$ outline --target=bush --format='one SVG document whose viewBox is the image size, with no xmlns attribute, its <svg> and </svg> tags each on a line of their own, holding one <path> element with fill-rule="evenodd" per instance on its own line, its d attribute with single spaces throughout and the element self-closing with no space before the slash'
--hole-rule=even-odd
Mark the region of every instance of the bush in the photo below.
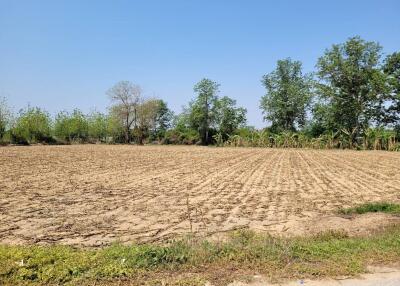
<svg viewBox="0 0 400 286">
<path fill-rule="evenodd" d="M 105 142 L 108 134 L 108 120 L 107 116 L 101 113 L 97 112 L 94 112 L 87 117 L 88 127 L 88 134 L 89 140 L 94 141 L 101 142 Z"/>
<path fill-rule="evenodd" d="M 51 125 L 52 123 L 49 114 L 45 111 L 39 108 L 33 108 L 29 107 L 25 110 L 21 110 L 18 118 L 14 126 L 11 131 L 11 142 L 19 144 L 42 143 L 50 143 L 55 142 L 51 135 Z"/>
<path fill-rule="evenodd" d="M 199 142 L 200 138 L 198 132 L 194 130 L 190 129 L 189 129 L 182 131 L 175 129 L 171 130 L 168 130 L 165 134 L 165 136 L 163 140 L 162 139 L 162 144 L 178 144 L 193 145 Z"/>
<path fill-rule="evenodd" d="M 61 112 L 56 116 L 54 130 L 55 136 L 59 139 L 68 142 L 68 143 L 73 142 L 83 142 L 87 141 L 88 135 L 88 121 L 85 115 L 79 110 L 75 109 L 72 114 L 65 112 Z"/>
<path fill-rule="evenodd" d="M 376 203 L 366 203 L 356 207 L 344 209 L 340 209 L 340 213 L 345 214 L 361 214 L 373 212 L 378 212 L 389 213 L 400 214 L 400 206 L 399 204 L 383 202 L 380 202 Z"/>
</svg>

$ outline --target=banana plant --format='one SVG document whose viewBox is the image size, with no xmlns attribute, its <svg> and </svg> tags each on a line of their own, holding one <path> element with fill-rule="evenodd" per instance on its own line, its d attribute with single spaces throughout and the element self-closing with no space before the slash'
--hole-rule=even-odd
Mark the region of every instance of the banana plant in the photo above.
<svg viewBox="0 0 400 286">
<path fill-rule="evenodd" d="M 223 137 L 221 133 L 218 133 L 214 135 L 213 138 L 215 140 L 216 144 L 217 147 L 221 147 L 224 146 L 224 142 Z"/>
</svg>

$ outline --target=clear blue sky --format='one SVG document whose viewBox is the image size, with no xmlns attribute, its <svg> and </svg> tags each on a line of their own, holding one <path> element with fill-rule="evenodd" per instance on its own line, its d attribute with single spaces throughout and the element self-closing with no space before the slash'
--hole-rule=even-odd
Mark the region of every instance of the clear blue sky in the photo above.
<svg viewBox="0 0 400 286">
<path fill-rule="evenodd" d="M 303 62 L 305 71 L 312 71 L 319 56 L 333 44 L 343 42 L 350 36 L 359 35 L 367 40 L 378 41 L 384 48 L 385 54 L 400 50 L 400 0 L 386 1 L 266 1 L 205 0 L 157 1 L 88 1 L 58 0 L 44 1 L 0 0 L 0 96 L 5 96 L 15 112 L 29 104 L 42 107 L 54 114 L 60 110 L 71 110 L 76 107 L 86 112 L 95 108 L 100 111 L 105 111 L 110 102 L 105 93 L 116 81 L 129 80 L 142 86 L 146 96 L 156 96 L 167 101 L 170 107 L 177 112 L 193 97 L 193 85 L 205 76 L 221 83 L 221 95 L 227 95 L 237 100 L 238 104 L 248 108 L 248 124 L 260 127 L 264 126 L 258 100 L 265 93 L 260 81 L 262 75 L 272 71 L 278 59 L 289 57 Z"/>
</svg>

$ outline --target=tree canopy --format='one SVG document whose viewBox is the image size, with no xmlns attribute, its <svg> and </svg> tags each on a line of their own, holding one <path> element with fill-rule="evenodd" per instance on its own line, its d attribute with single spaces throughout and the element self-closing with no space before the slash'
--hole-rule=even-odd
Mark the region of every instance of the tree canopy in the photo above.
<svg viewBox="0 0 400 286">
<path fill-rule="evenodd" d="M 353 37 L 344 43 L 333 45 L 330 49 L 326 50 L 323 56 L 319 58 L 317 65 L 319 80 L 318 91 L 323 100 L 326 107 L 325 120 L 329 120 L 333 125 L 334 130 L 345 130 L 353 135 L 353 139 L 369 127 L 372 122 L 378 122 L 380 111 L 385 100 L 385 96 L 387 92 L 386 79 L 381 67 L 381 46 L 375 42 L 368 42 L 358 37 Z"/>
<path fill-rule="evenodd" d="M 191 102 L 190 107 L 190 118 L 191 126 L 199 131 L 202 145 L 206 145 L 209 143 L 210 139 L 209 133 L 210 127 L 214 122 L 216 117 L 216 112 L 215 108 L 218 97 L 219 88 L 219 84 L 209 79 L 204 78 L 194 86 L 194 91 L 198 94 L 195 100 Z"/>
<path fill-rule="evenodd" d="M 383 71 L 387 76 L 389 86 L 389 90 L 387 98 L 387 104 L 384 110 L 384 119 L 385 123 L 394 124 L 400 130 L 400 52 L 396 52 L 386 57 L 385 62 L 384 61 Z"/>
<path fill-rule="evenodd" d="M 305 126 L 307 109 L 311 103 L 312 93 L 312 79 L 310 74 L 303 74 L 301 61 L 294 61 L 289 58 L 282 60 L 278 60 L 276 69 L 263 77 L 262 82 L 268 92 L 261 99 L 260 107 L 264 115 L 264 119 L 272 122 L 272 129 L 279 131 L 295 131 L 297 127 Z"/>
</svg>

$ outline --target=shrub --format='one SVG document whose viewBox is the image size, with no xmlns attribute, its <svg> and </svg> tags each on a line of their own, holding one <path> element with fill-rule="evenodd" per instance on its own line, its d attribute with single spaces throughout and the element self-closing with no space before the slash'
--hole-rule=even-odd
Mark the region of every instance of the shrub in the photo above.
<svg viewBox="0 0 400 286">
<path fill-rule="evenodd" d="M 360 214 L 374 212 L 393 213 L 400 214 L 400 204 L 391 203 L 383 202 L 380 202 L 376 203 L 366 203 L 356 207 L 343 209 L 340 210 L 340 213 L 345 214 L 355 214 L 353 213 Z"/>
<path fill-rule="evenodd" d="M 107 116 L 101 113 L 97 112 L 93 112 L 87 117 L 88 127 L 88 134 L 89 140 L 98 141 L 102 141 L 102 142 L 106 141 L 106 140 L 108 133 L 108 120 Z"/>
<path fill-rule="evenodd" d="M 75 109 L 72 114 L 65 112 L 61 112 L 56 116 L 54 130 L 55 135 L 58 139 L 69 142 L 83 142 L 87 140 L 88 136 L 88 121 L 85 115 L 79 110 Z"/>
<path fill-rule="evenodd" d="M 13 143 L 21 144 L 38 143 L 50 143 L 54 141 L 51 135 L 51 125 L 52 123 L 49 114 L 45 111 L 37 107 L 33 108 L 29 107 L 27 109 L 21 110 L 14 127 L 12 128 L 11 133 L 11 138 Z"/>
</svg>

